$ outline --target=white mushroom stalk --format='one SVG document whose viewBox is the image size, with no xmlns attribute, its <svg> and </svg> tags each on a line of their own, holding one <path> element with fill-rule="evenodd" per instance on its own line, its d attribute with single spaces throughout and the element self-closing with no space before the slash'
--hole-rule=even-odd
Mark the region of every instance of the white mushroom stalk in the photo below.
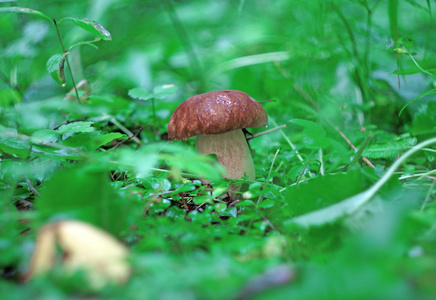
<svg viewBox="0 0 436 300">
<path fill-rule="evenodd" d="M 198 135 L 196 141 L 195 146 L 198 152 L 204 155 L 215 154 L 217 157 L 217 161 L 225 168 L 227 172 L 224 177 L 231 179 L 241 179 L 246 175 L 247 180 L 255 180 L 255 169 L 250 150 L 242 130 L 236 130 L 221 134 L 213 135 Z"/>
</svg>

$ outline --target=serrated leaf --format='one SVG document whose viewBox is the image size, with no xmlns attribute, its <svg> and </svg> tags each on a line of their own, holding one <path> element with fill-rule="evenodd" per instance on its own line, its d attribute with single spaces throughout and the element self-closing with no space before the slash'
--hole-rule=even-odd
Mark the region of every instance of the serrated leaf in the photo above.
<svg viewBox="0 0 436 300">
<path fill-rule="evenodd" d="M 149 100 L 153 98 L 153 94 L 150 93 L 146 90 L 142 88 L 135 88 L 129 90 L 128 94 L 131 98 L 139 100 Z"/>
<path fill-rule="evenodd" d="M 4 12 L 15 13 L 21 13 L 28 14 L 44 18 L 48 20 L 52 23 L 53 23 L 53 20 L 51 18 L 44 14 L 38 11 L 32 9 L 21 7 L 1 7 L 0 9 L 0 13 Z"/>
<path fill-rule="evenodd" d="M 177 92 L 178 88 L 173 84 L 165 84 L 167 85 L 162 85 L 158 86 L 153 89 L 153 93 L 156 98 L 163 98 L 169 95 L 175 94 Z"/>
<path fill-rule="evenodd" d="M 84 122 L 81 121 L 77 122 L 71 123 L 64 125 L 63 125 L 56 130 L 61 134 L 72 133 L 86 132 L 90 132 L 95 131 L 95 128 L 90 126 L 94 123 L 92 122 Z"/>
<path fill-rule="evenodd" d="M 363 152 L 361 156 L 368 158 L 376 158 L 374 159 L 383 158 L 394 158 L 401 152 L 409 150 L 412 146 L 416 145 L 416 138 L 407 138 L 403 139 L 399 139 L 385 142 L 377 144 L 373 144 L 366 147 Z"/>
<path fill-rule="evenodd" d="M 67 17 L 62 19 L 57 23 L 60 23 L 65 20 L 71 21 L 71 22 L 87 31 L 101 39 L 106 40 L 112 40 L 111 35 L 102 25 L 92 20 L 85 18 L 71 17 Z"/>
<path fill-rule="evenodd" d="M 49 73 L 55 81 L 62 85 L 63 87 L 65 84 L 65 82 L 64 67 L 66 55 L 54 54 L 47 62 L 46 67 Z"/>
</svg>

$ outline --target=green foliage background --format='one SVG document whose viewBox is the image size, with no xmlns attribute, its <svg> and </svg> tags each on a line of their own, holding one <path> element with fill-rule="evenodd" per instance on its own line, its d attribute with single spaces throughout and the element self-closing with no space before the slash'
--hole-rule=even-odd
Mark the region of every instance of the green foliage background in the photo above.
<svg viewBox="0 0 436 300">
<path fill-rule="evenodd" d="M 33 299 L 91 297 L 106 299 L 314 299 L 432 299 L 436 298 L 435 179 L 435 147 L 429 141 L 425 147 L 415 146 L 436 137 L 434 2 L 409 0 L 297 1 L 234 0 L 152 1 L 116 0 L 75 1 L 17 1 L 0 2 L 0 291 L 10 299 Z M 229 182 L 222 179 L 222 170 L 211 157 L 202 157 L 193 150 L 193 141 L 168 143 L 165 138 L 169 116 L 181 101 L 197 93 L 234 88 L 248 93 L 259 101 L 274 100 L 262 104 L 269 116 L 269 129 L 281 125 L 286 127 L 250 140 L 256 167 L 256 179 L 236 204 L 222 201 Z M 100 291 L 89 291 L 80 272 L 71 278 L 58 269 L 24 284 L 20 279 L 27 269 L 38 229 L 47 223 L 65 219 L 86 221 L 113 234 L 131 248 L 132 275 L 127 284 L 110 286 Z M 62 43 L 68 51 L 64 75 L 58 67 L 65 57 L 51 18 L 57 20 Z M 31 8 L 50 17 L 11 12 L 15 6 Z M 393 164 L 409 149 L 415 149 L 399 168 Z M 200 184 L 199 177 L 215 182 L 212 189 Z M 77 101 L 71 74 L 79 90 L 81 101 Z M 375 195 L 365 193 L 380 182 Z M 252 128 L 251 133 L 261 133 L 266 128 Z M 351 211 L 341 204 L 352 204 Z M 304 226 L 297 220 L 309 220 Z"/>
</svg>

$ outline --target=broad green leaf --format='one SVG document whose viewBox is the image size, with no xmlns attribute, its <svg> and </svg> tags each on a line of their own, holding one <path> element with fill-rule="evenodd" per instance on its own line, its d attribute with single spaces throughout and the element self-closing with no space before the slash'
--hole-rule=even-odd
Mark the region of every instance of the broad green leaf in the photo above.
<svg viewBox="0 0 436 300">
<path fill-rule="evenodd" d="M 79 149 L 69 148 L 71 147 L 59 148 L 50 147 L 46 146 L 34 145 L 32 147 L 32 156 L 43 157 L 47 158 L 51 160 L 57 160 L 55 161 L 65 162 L 66 159 L 73 160 L 80 160 L 84 158 L 80 155 Z"/>
<path fill-rule="evenodd" d="M 111 142 L 116 139 L 125 139 L 128 137 L 124 134 L 122 134 L 117 132 L 114 132 L 110 133 L 97 136 L 95 140 L 97 144 L 96 145 L 97 148 L 101 146 L 105 145 Z"/>
<path fill-rule="evenodd" d="M 129 170 L 133 173 L 136 178 L 144 178 L 148 177 L 151 172 L 151 168 L 155 166 L 158 160 L 158 156 L 157 153 L 153 152 L 148 149 L 144 148 L 140 148 L 137 152 L 130 149 L 123 149 L 113 154 L 116 162 L 122 169 Z"/>
<path fill-rule="evenodd" d="M 90 132 L 95 131 L 95 128 L 90 126 L 94 123 L 92 122 L 88 122 L 78 121 L 80 122 L 75 122 L 64 125 L 63 125 L 56 130 L 61 134 L 72 133 L 86 132 Z"/>
<path fill-rule="evenodd" d="M 21 158 L 25 158 L 29 156 L 30 155 L 31 143 L 27 140 L 19 139 L 19 138 L 2 135 L 0 133 L 0 151 L 7 154 L 17 157 Z"/>
<path fill-rule="evenodd" d="M 45 143 L 56 143 L 59 139 L 60 136 L 58 131 L 46 129 L 42 129 L 37 131 L 32 134 L 32 137 L 36 138 L 44 142 Z"/>
<path fill-rule="evenodd" d="M 367 203 L 368 203 L 380 188 L 389 180 L 400 165 L 410 156 L 421 149 L 429 145 L 436 143 L 436 138 L 432 138 L 421 143 L 415 146 L 400 157 L 372 187 L 362 192 L 337 203 L 299 216 L 290 220 L 290 223 L 294 223 L 304 227 L 323 225 L 334 221 L 342 217 L 355 213 Z"/>
<path fill-rule="evenodd" d="M 297 185 L 291 186 L 287 188 L 284 195 L 285 199 L 288 204 L 287 209 L 290 215 L 296 215 L 296 216 L 329 206 L 342 200 L 357 194 L 370 186 L 370 183 L 366 177 L 359 171 L 351 171 L 346 173 L 336 173 L 317 177 L 301 182 Z"/>
<path fill-rule="evenodd" d="M 55 81 L 62 85 L 63 87 L 65 84 L 65 80 L 64 69 L 66 55 L 54 54 L 47 62 L 46 67 L 49 73 Z"/>
<path fill-rule="evenodd" d="M 104 40 L 111 40 L 111 34 L 100 24 L 92 20 L 85 18 L 70 17 L 66 17 L 57 22 L 60 23 L 65 20 L 72 22 L 78 26 L 82 28 L 96 36 Z"/>
<path fill-rule="evenodd" d="M 28 14 L 44 18 L 48 20 L 52 23 L 53 23 L 53 20 L 51 18 L 44 14 L 38 11 L 32 9 L 21 7 L 1 7 L 0 9 L 0 13 L 4 12 L 15 13 L 21 13 Z"/>
<path fill-rule="evenodd" d="M 325 148 L 330 146 L 330 140 L 326 136 L 326 132 L 323 127 L 316 123 L 311 121 L 300 119 L 294 119 L 290 121 L 305 128 L 304 129 L 302 135 L 302 140 L 305 147 L 311 149 Z"/>
<path fill-rule="evenodd" d="M 128 94 L 131 98 L 141 100 L 149 100 L 153 98 L 153 94 L 150 93 L 146 90 L 142 88 L 135 88 L 129 90 Z"/>
<path fill-rule="evenodd" d="M 228 206 L 224 203 L 216 203 L 214 206 L 215 210 L 219 213 L 225 211 L 227 207 Z"/>
<path fill-rule="evenodd" d="M 164 85 L 161 85 L 154 88 L 153 91 L 154 97 L 159 98 L 163 98 L 169 95 L 171 95 L 176 93 L 178 89 L 174 84 L 168 84 Z"/>
<path fill-rule="evenodd" d="M 74 168 L 61 171 L 54 176 L 52 180 L 47 183 L 37 203 L 37 210 L 42 215 L 45 220 L 74 219 L 88 222 L 116 234 L 120 232 L 128 221 L 128 213 L 136 213 L 129 208 L 135 204 L 127 199 L 120 199 L 116 196 L 115 192 L 109 183 L 109 177 L 106 170 L 99 171 L 86 164 L 80 164 Z"/>
</svg>

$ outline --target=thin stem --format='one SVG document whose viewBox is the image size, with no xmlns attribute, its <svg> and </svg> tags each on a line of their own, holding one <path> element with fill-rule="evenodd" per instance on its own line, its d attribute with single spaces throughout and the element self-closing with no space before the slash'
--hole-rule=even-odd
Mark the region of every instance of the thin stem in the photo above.
<svg viewBox="0 0 436 300">
<path fill-rule="evenodd" d="M 319 148 L 318 153 L 318 155 L 320 163 L 320 174 L 323 176 L 325 172 L 324 168 L 323 157 L 323 153 L 322 148 Z"/>
<path fill-rule="evenodd" d="M 424 73 L 433 77 L 436 77 L 436 75 L 429 72 L 421 67 L 416 61 L 410 53 L 404 46 L 403 48 L 409 56 L 420 71 Z"/>
<path fill-rule="evenodd" d="M 314 152 L 314 149 L 310 154 L 308 158 L 303 167 L 303 170 L 302 170 L 300 175 L 299 176 L 296 181 L 296 185 L 298 185 L 301 179 L 304 174 L 304 171 L 307 169 L 311 159 Z M 309 170 L 308 169 L 308 173 L 311 174 Z"/>
<path fill-rule="evenodd" d="M 339 130 L 339 128 L 334 125 L 329 119 L 326 119 L 326 122 L 336 131 L 340 134 L 340 135 L 354 151 L 357 151 L 357 149 L 354 145 L 347 137 L 343 132 Z M 373 168 L 375 168 L 375 167 L 367 158 L 363 157 L 362 156 L 362 160 L 369 166 Z"/>
<path fill-rule="evenodd" d="M 349 164 L 347 169 L 351 169 L 349 168 L 354 165 L 362 156 L 362 154 L 364 150 L 370 142 L 373 136 L 372 134 L 368 134 L 366 138 L 362 144 L 359 148 L 360 149 L 356 150 L 355 149 L 356 153 L 353 159 L 350 164 Z M 373 167 L 374 169 L 374 166 Z"/>
<path fill-rule="evenodd" d="M 71 66 L 69 62 L 68 55 L 65 55 L 67 52 L 65 49 L 60 33 L 57 23 L 55 19 L 53 19 L 53 22 L 55 26 L 57 32 L 58 38 L 60 42 L 63 52 L 63 53 L 65 56 L 65 57 L 69 71 L 76 96 L 78 102 L 80 103 L 80 99 L 72 71 Z"/>
<path fill-rule="evenodd" d="M 431 185 L 425 198 L 420 209 L 420 211 L 422 211 L 426 208 L 425 207 L 429 200 L 433 191 L 436 181 L 436 180 L 433 180 Z"/>
<path fill-rule="evenodd" d="M 298 151 L 295 146 L 286 135 L 280 127 L 279 130 L 281 134 L 286 141 L 295 152 L 299 160 L 302 162 L 305 160 L 303 158 Z M 277 125 L 275 121 L 271 119 L 271 121 L 273 124 L 273 125 L 277 127 Z"/>
<path fill-rule="evenodd" d="M 110 120 L 111 124 L 112 123 L 121 130 L 134 140 L 137 144 L 141 145 L 142 144 L 140 140 L 127 128 L 124 126 L 113 117 Z"/>
<path fill-rule="evenodd" d="M 175 29 L 181 40 L 187 54 L 187 56 L 190 62 L 191 67 L 192 77 L 198 80 L 200 84 L 199 91 L 203 90 L 203 74 L 201 66 L 193 47 L 192 43 L 188 34 L 183 24 L 178 17 L 171 2 L 173 0 L 164 0 L 163 3 L 169 15 Z"/>
<path fill-rule="evenodd" d="M 359 48 L 354 34 L 350 24 L 347 19 L 339 8 L 338 8 L 333 1 L 332 4 L 333 8 L 342 22 L 351 42 L 352 51 L 354 58 L 356 62 L 363 65 L 363 69 L 364 74 L 362 74 L 362 70 L 357 65 L 356 69 L 357 83 L 362 93 L 365 103 L 369 103 L 369 91 L 366 85 L 366 78 L 365 78 L 368 73 L 368 69 L 367 69 L 365 64 L 360 61 L 358 48 Z"/>
<path fill-rule="evenodd" d="M 274 131 L 281 129 L 286 127 L 286 124 L 282 125 L 281 125 L 277 127 L 264 131 L 260 133 L 256 134 L 246 137 L 246 140 L 248 140 L 258 137 L 262 135 L 267 134 Z"/>
<path fill-rule="evenodd" d="M 270 168 L 268 175 L 268 179 L 271 175 L 272 169 L 274 165 L 275 161 L 280 150 L 280 147 L 276 152 L 275 154 L 272 162 Z"/>
</svg>

